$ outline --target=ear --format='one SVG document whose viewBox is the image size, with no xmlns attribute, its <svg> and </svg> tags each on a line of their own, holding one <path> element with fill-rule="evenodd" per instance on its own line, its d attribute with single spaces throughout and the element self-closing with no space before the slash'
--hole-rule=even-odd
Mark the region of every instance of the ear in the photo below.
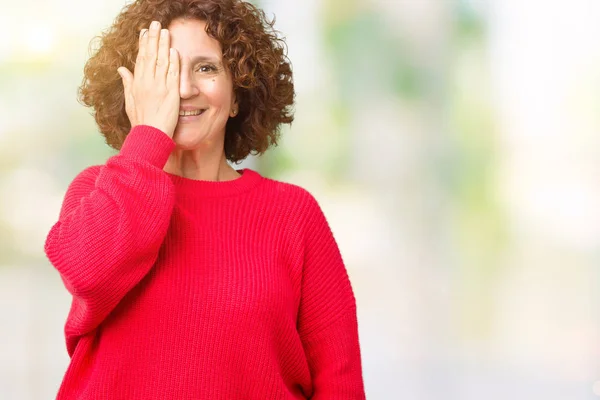
<svg viewBox="0 0 600 400">
<path fill-rule="evenodd" d="M 237 97 L 234 92 L 234 94 L 232 97 L 232 101 L 230 109 L 230 117 L 234 117 L 238 115 L 239 111 L 239 105 L 237 99 Z"/>
</svg>

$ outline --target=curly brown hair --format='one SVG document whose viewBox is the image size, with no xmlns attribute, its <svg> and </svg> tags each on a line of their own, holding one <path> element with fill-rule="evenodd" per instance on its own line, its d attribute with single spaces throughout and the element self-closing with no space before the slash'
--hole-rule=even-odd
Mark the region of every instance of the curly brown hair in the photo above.
<svg viewBox="0 0 600 400">
<path fill-rule="evenodd" d="M 79 101 L 84 105 L 92 108 L 95 120 L 108 145 L 119 150 L 132 126 L 126 114 L 122 81 L 117 72 L 118 67 L 123 66 L 133 71 L 138 48 L 140 30 L 148 27 L 151 21 L 158 20 L 165 28 L 176 18 L 191 18 L 206 21 L 206 34 L 220 42 L 223 54 L 223 63 L 231 75 L 239 109 L 237 116 L 227 121 L 224 148 L 227 159 L 237 163 L 251 154 L 261 154 L 278 141 L 281 124 L 291 124 L 293 120 L 294 89 L 291 64 L 287 57 L 284 39 L 279 37 L 273 27 L 276 19 L 269 21 L 262 10 L 247 2 L 240 0 L 137 0 L 123 8 L 111 27 L 95 39 L 100 43 L 85 65 L 83 82 L 79 88 Z"/>
</svg>

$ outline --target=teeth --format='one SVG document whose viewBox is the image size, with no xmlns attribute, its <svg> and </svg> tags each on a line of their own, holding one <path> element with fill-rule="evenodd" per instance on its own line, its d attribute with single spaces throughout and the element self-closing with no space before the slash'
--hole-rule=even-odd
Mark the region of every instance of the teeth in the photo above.
<svg viewBox="0 0 600 400">
<path fill-rule="evenodd" d="M 185 116 L 198 115 L 202 113 L 202 110 L 195 110 L 191 111 L 180 111 L 179 114 L 181 116 Z"/>
</svg>

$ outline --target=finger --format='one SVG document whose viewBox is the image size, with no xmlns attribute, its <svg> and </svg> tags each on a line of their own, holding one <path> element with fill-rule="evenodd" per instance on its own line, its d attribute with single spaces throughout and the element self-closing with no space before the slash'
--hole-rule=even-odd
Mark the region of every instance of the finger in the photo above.
<svg viewBox="0 0 600 400">
<path fill-rule="evenodd" d="M 144 75 L 150 77 L 154 77 L 156 65 L 158 46 L 158 39 L 160 31 L 160 23 L 157 21 L 153 21 L 150 28 L 146 45 L 144 58 L 145 62 L 144 67 Z"/>
<path fill-rule="evenodd" d="M 131 72 L 125 67 L 118 67 L 117 71 L 121 77 L 124 89 L 124 100 L 125 110 L 128 117 L 131 123 L 132 127 L 136 125 L 135 121 L 136 119 L 135 114 L 133 110 L 134 105 L 131 96 L 131 87 L 133 80 L 133 76 Z"/>
<path fill-rule="evenodd" d="M 122 84 L 123 82 L 124 90 L 127 92 L 129 90 L 133 77 L 132 73 L 125 67 L 119 67 L 117 70 L 122 79 Z"/>
<path fill-rule="evenodd" d="M 169 54 L 169 65 L 167 74 L 166 81 L 167 88 L 172 89 L 177 91 L 177 96 L 179 96 L 179 75 L 180 71 L 179 62 L 179 55 L 176 49 L 170 47 Z"/>
<path fill-rule="evenodd" d="M 170 40 L 169 35 L 169 31 L 166 29 L 161 29 L 160 34 L 158 49 L 158 53 L 156 63 L 156 67 L 155 76 L 164 78 L 168 70 L 170 60 L 169 57 Z"/>
<path fill-rule="evenodd" d="M 145 60 L 145 56 L 148 37 L 148 29 L 141 29 L 139 37 L 139 47 L 134 68 L 134 76 L 142 76 L 143 74 Z"/>
</svg>

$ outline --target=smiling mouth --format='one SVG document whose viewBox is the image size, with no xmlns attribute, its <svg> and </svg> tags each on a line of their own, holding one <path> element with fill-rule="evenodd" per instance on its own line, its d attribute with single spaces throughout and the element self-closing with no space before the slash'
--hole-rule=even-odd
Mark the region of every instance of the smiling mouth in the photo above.
<svg viewBox="0 0 600 400">
<path fill-rule="evenodd" d="M 203 110 L 198 109 L 200 110 L 181 111 L 180 110 L 179 115 L 180 117 L 185 116 L 195 116 L 200 115 L 206 110 L 202 109 Z"/>
</svg>

